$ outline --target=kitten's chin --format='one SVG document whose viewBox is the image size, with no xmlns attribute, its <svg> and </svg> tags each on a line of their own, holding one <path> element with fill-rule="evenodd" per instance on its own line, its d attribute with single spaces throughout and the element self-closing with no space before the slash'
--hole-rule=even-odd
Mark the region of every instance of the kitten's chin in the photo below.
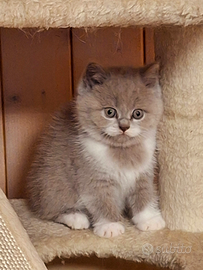
<svg viewBox="0 0 203 270">
<path fill-rule="evenodd" d="M 102 141 L 111 146 L 116 147 L 129 147 L 133 145 L 134 145 L 140 141 L 138 137 L 131 137 L 125 134 L 121 134 L 113 136 L 111 136 L 107 134 L 106 133 L 103 137 Z"/>
<path fill-rule="evenodd" d="M 113 136 L 108 134 L 104 132 L 99 133 L 94 131 L 90 130 L 83 129 L 83 132 L 81 133 L 82 137 L 86 136 L 90 137 L 95 140 L 103 143 L 112 147 L 129 147 L 137 144 L 140 143 L 140 137 L 138 136 L 131 137 L 125 134 L 118 134 Z"/>
</svg>

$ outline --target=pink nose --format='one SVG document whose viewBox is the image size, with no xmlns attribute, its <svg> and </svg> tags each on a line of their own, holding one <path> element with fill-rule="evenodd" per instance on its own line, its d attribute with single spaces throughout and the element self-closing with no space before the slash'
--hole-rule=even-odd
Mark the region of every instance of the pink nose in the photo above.
<svg viewBox="0 0 203 270">
<path fill-rule="evenodd" d="M 120 125 L 119 128 L 124 132 L 129 129 L 129 126 L 124 126 Z"/>
</svg>

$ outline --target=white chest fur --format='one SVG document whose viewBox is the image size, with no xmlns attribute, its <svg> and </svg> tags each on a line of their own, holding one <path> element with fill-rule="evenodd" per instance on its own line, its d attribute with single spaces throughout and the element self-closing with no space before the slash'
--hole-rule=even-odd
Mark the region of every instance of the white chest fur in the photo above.
<svg viewBox="0 0 203 270">
<path fill-rule="evenodd" d="M 118 163 L 111 158 L 109 146 L 102 143 L 94 140 L 90 138 L 83 139 L 83 144 L 85 148 L 86 155 L 91 159 L 93 159 L 96 163 L 98 168 L 106 174 L 108 174 L 110 178 L 119 183 L 121 187 L 124 192 L 128 190 L 135 185 L 135 183 L 141 173 L 145 172 L 152 164 L 154 150 L 155 148 L 155 139 L 146 139 L 145 143 L 146 153 L 147 151 L 146 159 L 141 166 L 136 167 L 130 169 L 124 166 L 120 167 Z"/>
</svg>

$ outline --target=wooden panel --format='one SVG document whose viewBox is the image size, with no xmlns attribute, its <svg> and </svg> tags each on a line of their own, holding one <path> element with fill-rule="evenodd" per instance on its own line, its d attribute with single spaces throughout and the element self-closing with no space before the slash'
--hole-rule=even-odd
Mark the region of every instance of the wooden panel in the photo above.
<svg viewBox="0 0 203 270">
<path fill-rule="evenodd" d="M 134 28 L 104 28 L 100 29 L 97 29 L 93 31 L 89 30 L 87 32 L 83 29 L 72 29 L 72 44 L 73 50 L 72 54 L 73 68 L 73 75 L 74 89 L 76 88 L 79 79 L 84 69 L 89 62 L 95 62 L 99 63 L 104 66 L 114 66 L 125 65 L 138 66 L 143 65 L 144 60 L 143 57 L 143 30 Z"/>
<path fill-rule="evenodd" d="M 5 165 L 5 160 L 4 143 L 3 120 L 3 110 L 2 106 L 3 102 L 2 91 L 1 72 L 1 58 L 0 60 L 0 187 L 6 194 L 6 182 Z M 0 33 L 1 35 L 1 31 L 0 29 Z"/>
<path fill-rule="evenodd" d="M 47 31 L 39 32 L 32 30 L 26 30 L 26 33 L 16 29 L 2 29 L 2 59 L 4 99 L 6 146 L 7 182 L 8 194 L 9 198 L 14 198 L 23 197 L 25 184 L 24 181 L 30 162 L 33 150 L 33 146 L 36 138 L 54 110 L 58 108 L 60 104 L 72 98 L 71 81 L 71 66 L 69 29 L 51 29 Z"/>
<path fill-rule="evenodd" d="M 4 140 L 3 123 L 3 114 L 2 105 L 2 101 L 1 84 L 0 86 L 0 187 L 6 194 L 6 180 L 5 167 L 5 163 Z"/>
<path fill-rule="evenodd" d="M 145 40 L 144 44 L 145 60 L 145 64 L 149 64 L 155 61 L 155 57 L 154 44 L 154 30 L 151 28 L 145 28 L 144 33 L 144 42 Z"/>
</svg>

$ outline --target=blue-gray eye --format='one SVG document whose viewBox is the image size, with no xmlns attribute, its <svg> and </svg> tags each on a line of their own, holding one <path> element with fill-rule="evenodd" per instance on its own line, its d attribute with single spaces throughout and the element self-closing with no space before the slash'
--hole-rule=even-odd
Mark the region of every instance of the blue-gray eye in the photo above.
<svg viewBox="0 0 203 270">
<path fill-rule="evenodd" d="M 110 108 L 105 108 L 104 110 L 106 117 L 111 118 L 115 117 L 116 115 L 116 110 L 114 108 L 108 107 Z"/>
<path fill-rule="evenodd" d="M 137 120 L 139 120 L 143 118 L 144 114 L 143 110 L 139 109 L 135 110 L 134 110 L 132 114 L 132 117 Z"/>
</svg>

